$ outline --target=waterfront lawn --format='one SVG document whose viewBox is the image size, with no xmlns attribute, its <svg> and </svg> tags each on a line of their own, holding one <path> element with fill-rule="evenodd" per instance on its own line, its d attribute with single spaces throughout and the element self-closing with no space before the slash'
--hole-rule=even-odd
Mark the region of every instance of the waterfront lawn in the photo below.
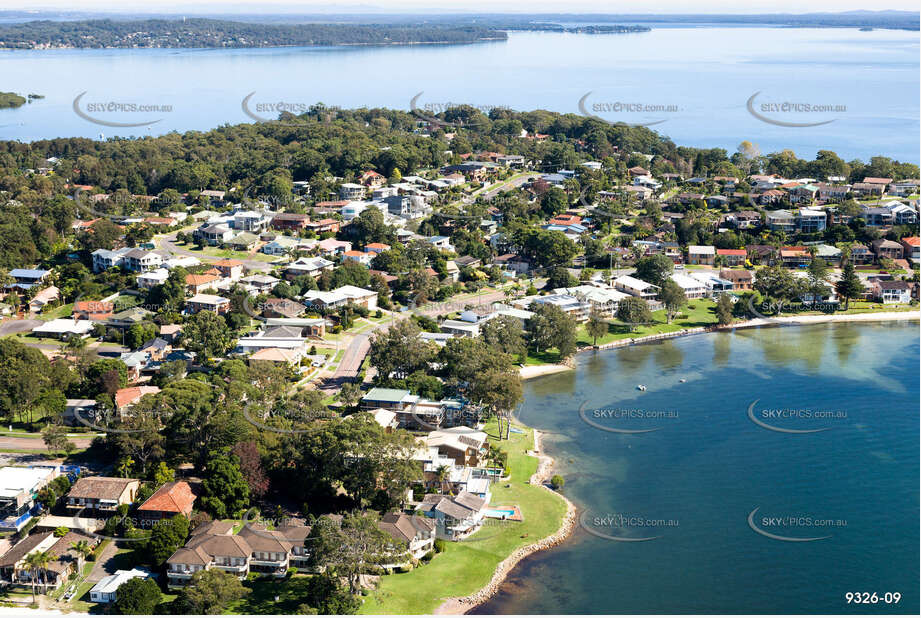
<svg viewBox="0 0 921 618">
<path fill-rule="evenodd" d="M 566 512 L 566 505 L 563 500 L 542 488 L 526 483 L 537 470 L 538 459 L 525 454 L 533 445 L 533 430 L 520 426 L 526 433 L 520 434 L 511 433 L 508 441 L 496 441 L 497 429 L 496 421 L 489 421 L 486 430 L 493 443 L 507 451 L 511 480 L 492 485 L 492 505 L 519 505 L 524 518 L 523 522 L 494 522 L 498 525 L 487 525 L 467 540 L 457 543 L 448 543 L 445 551 L 409 573 L 400 573 L 381 577 L 378 589 L 369 593 L 359 613 L 366 614 L 431 614 L 446 598 L 467 596 L 476 592 L 489 582 L 498 564 L 517 549 L 549 536 L 559 529 Z"/>
<path fill-rule="evenodd" d="M 669 324 L 666 319 L 665 310 L 652 311 L 653 323 L 638 326 L 632 332 L 627 324 L 614 320 L 609 322 L 607 335 L 598 339 L 598 346 L 619 340 L 642 337 L 652 335 L 670 333 L 682 330 L 716 325 L 717 321 L 715 310 L 716 303 L 708 299 L 695 299 L 688 302 L 676 318 Z M 591 346 L 593 342 L 591 337 L 587 333 L 583 324 L 578 328 L 577 344 L 581 346 Z"/>
</svg>

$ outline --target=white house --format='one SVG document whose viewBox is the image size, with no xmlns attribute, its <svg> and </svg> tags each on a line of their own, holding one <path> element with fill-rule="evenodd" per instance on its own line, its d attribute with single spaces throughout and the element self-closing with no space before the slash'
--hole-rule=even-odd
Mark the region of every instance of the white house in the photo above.
<svg viewBox="0 0 921 618">
<path fill-rule="evenodd" d="M 135 568 L 130 570 L 118 570 L 113 574 L 105 577 L 98 582 L 90 591 L 90 601 L 97 603 L 109 603 L 117 600 L 117 589 L 123 584 L 133 579 L 150 577 L 150 572 L 140 569 Z"/>
<path fill-rule="evenodd" d="M 617 278 L 614 282 L 616 289 L 627 294 L 648 300 L 657 298 L 659 288 L 651 283 L 626 275 Z"/>
<path fill-rule="evenodd" d="M 138 276 L 136 280 L 138 287 L 145 289 L 150 289 L 165 282 L 169 275 L 169 271 L 163 267 L 155 270 L 144 273 Z"/>
</svg>

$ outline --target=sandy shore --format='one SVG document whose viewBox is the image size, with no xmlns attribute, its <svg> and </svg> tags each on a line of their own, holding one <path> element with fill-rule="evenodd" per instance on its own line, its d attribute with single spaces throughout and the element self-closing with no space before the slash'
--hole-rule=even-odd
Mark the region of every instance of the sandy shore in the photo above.
<svg viewBox="0 0 921 618">
<path fill-rule="evenodd" d="M 553 493 L 563 499 L 568 507 L 560 527 L 556 532 L 537 542 L 518 549 L 497 565 L 496 569 L 488 584 L 472 595 L 465 597 L 456 597 L 445 600 L 433 613 L 443 615 L 457 615 L 464 614 L 486 601 L 495 594 L 508 574 L 524 558 L 539 551 L 545 550 L 561 543 L 571 534 L 576 522 L 576 506 L 564 496 L 554 491 L 544 484 L 552 475 L 554 459 L 541 453 L 541 433 L 534 429 L 535 443 L 534 450 L 528 452 L 529 455 L 538 457 L 539 461 L 537 470 L 529 480 L 529 484 L 539 486 L 545 490 Z"/>
<path fill-rule="evenodd" d="M 546 364 L 542 365 L 527 365 L 520 368 L 520 374 L 522 379 L 528 379 L 550 374 L 552 374 L 567 371 L 573 369 L 574 367 L 563 364 Z"/>
<path fill-rule="evenodd" d="M 756 319 L 738 323 L 723 327 L 720 329 L 745 328 L 778 325 L 796 325 L 832 322 L 894 321 L 913 320 L 921 320 L 921 311 L 904 311 L 902 312 L 875 312 L 855 314 L 794 316 L 766 319 Z"/>
</svg>

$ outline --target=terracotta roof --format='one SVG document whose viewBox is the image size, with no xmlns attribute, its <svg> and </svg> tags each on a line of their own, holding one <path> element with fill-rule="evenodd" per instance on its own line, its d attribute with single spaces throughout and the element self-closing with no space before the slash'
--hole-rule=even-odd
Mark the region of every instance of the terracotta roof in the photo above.
<svg viewBox="0 0 921 618">
<path fill-rule="evenodd" d="M 743 256 L 748 255 L 744 249 L 717 249 L 717 255 L 738 256 Z"/>
<path fill-rule="evenodd" d="M 921 239 L 918 237 L 907 237 L 902 239 L 902 242 L 911 246 L 917 246 L 921 245 Z"/>
<path fill-rule="evenodd" d="M 220 279 L 219 276 L 212 274 L 202 274 L 198 275 L 194 274 L 190 274 L 186 276 L 185 281 L 187 285 L 194 286 L 199 286 L 211 283 Z"/>
<path fill-rule="evenodd" d="M 184 481 L 175 481 L 164 484 L 153 493 L 137 510 L 142 511 L 153 511 L 179 513 L 187 516 L 191 513 L 196 497 L 188 483 Z"/>
<path fill-rule="evenodd" d="M 115 394 L 115 402 L 117 409 L 136 402 L 145 395 L 150 394 L 155 394 L 160 392 L 160 388 L 153 386 L 141 386 L 137 387 L 129 387 L 117 390 Z"/>
<path fill-rule="evenodd" d="M 224 259 L 216 261 L 211 264 L 216 267 L 229 267 L 242 266 L 243 262 L 233 259 Z"/>
</svg>

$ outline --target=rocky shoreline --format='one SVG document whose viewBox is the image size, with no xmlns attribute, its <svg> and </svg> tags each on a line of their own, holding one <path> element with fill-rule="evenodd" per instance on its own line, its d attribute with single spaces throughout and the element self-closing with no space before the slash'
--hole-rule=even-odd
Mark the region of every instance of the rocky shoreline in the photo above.
<svg viewBox="0 0 921 618">
<path fill-rule="evenodd" d="M 500 562 L 488 584 L 472 595 L 448 599 L 435 610 L 435 614 L 459 615 L 464 614 L 482 604 L 494 596 L 507 576 L 521 560 L 535 553 L 555 546 L 563 542 L 572 532 L 576 523 L 576 506 L 564 496 L 554 491 L 545 484 L 552 474 L 554 461 L 551 457 L 541 454 L 541 433 L 535 429 L 534 434 L 535 447 L 528 454 L 539 458 L 538 470 L 529 478 L 529 484 L 536 485 L 562 498 L 567 505 L 567 510 L 560 527 L 556 532 L 534 543 L 518 549 Z"/>
</svg>

